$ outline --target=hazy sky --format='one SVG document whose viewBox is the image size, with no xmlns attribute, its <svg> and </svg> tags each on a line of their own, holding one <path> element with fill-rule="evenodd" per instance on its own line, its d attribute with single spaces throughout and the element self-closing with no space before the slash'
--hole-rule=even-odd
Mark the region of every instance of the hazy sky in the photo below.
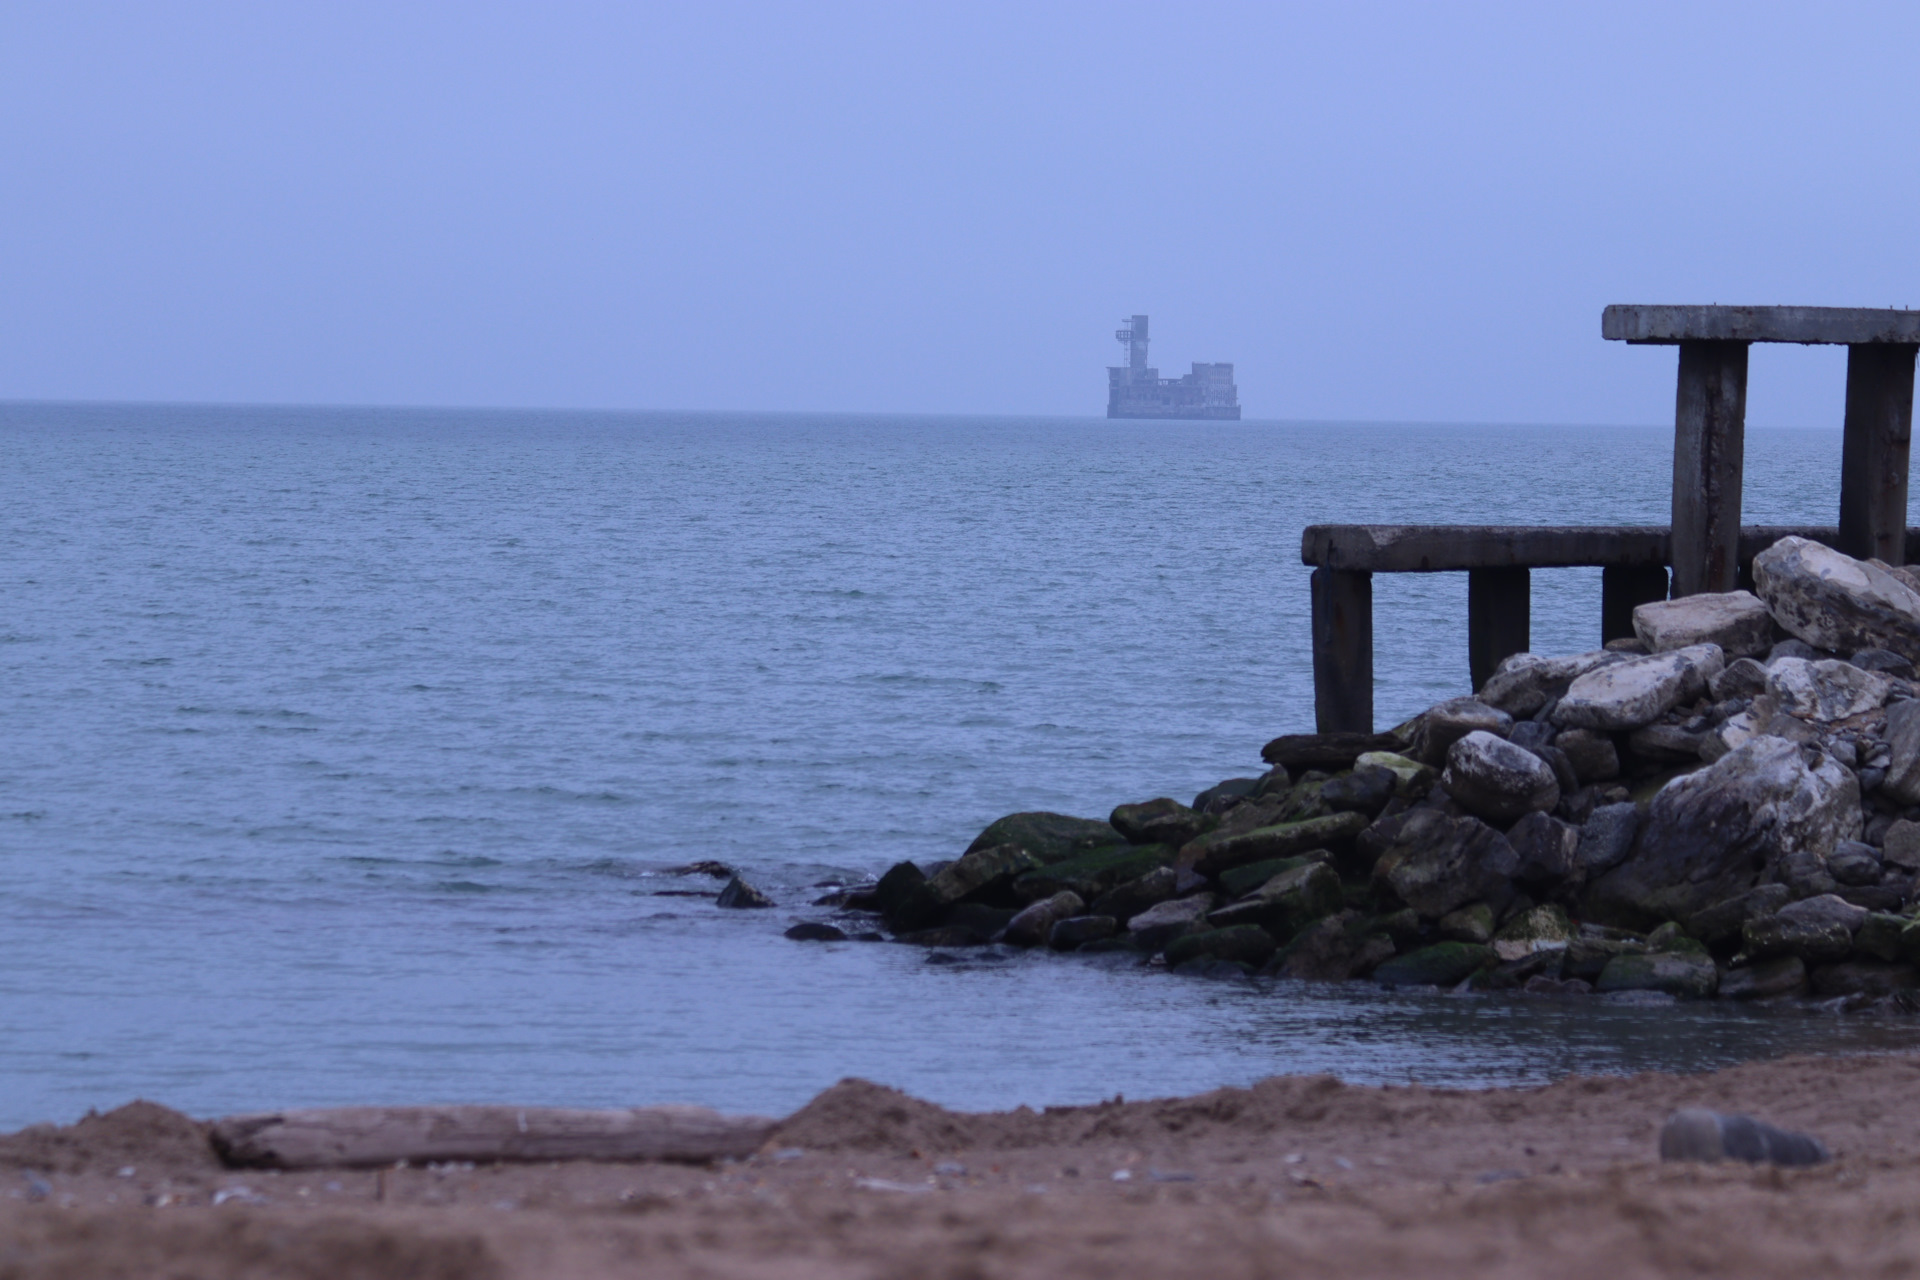
<svg viewBox="0 0 1920 1280">
<path fill-rule="evenodd" d="M 1599 310 L 1615 301 L 1920 305 L 1920 4 L 1231 4 L 608 4 L 542 3 L 106 4 L 12 0 L 0 9 L 0 397 L 1100 414 L 1120 316 L 1150 312 L 1163 374 L 1197 359 L 1234 361 L 1249 417 L 1580 422 L 1670 422 L 1674 352 L 1602 342 Z M 1837 424 L 1845 355 L 1832 349 L 1756 348 L 1749 400 L 1754 424 Z"/>
</svg>

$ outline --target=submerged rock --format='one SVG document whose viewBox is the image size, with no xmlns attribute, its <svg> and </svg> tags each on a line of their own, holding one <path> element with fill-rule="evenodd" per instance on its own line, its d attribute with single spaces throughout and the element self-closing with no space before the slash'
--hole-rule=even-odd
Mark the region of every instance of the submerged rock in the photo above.
<svg viewBox="0 0 1920 1280">
<path fill-rule="evenodd" d="M 1165 947 L 1167 966 L 1173 969 L 1196 959 L 1224 960 L 1244 964 L 1256 969 L 1267 962 L 1279 947 L 1276 940 L 1262 928 L 1248 923 L 1187 933 Z"/>
<path fill-rule="evenodd" d="M 1717 967 L 1704 949 L 1616 955 L 1608 962 L 1595 983 L 1595 990 L 1602 994 L 1627 991 L 1654 991 L 1682 998 L 1707 998 L 1715 993 L 1719 977 Z"/>
<path fill-rule="evenodd" d="M 1721 999 L 1738 1000 L 1770 999 L 1801 994 L 1807 989 L 1808 981 L 1806 965 L 1798 955 L 1788 955 L 1754 962 L 1740 968 L 1722 971 L 1716 995 Z"/>
<path fill-rule="evenodd" d="M 1375 981 L 1388 987 L 1427 986 L 1452 987 L 1498 959 L 1492 947 L 1458 942 L 1444 942 L 1395 957 L 1376 968 L 1372 976 Z"/>
<path fill-rule="evenodd" d="M 724 908 L 769 908 L 776 905 L 770 898 L 735 874 L 720 892 L 715 904 Z"/>
</svg>

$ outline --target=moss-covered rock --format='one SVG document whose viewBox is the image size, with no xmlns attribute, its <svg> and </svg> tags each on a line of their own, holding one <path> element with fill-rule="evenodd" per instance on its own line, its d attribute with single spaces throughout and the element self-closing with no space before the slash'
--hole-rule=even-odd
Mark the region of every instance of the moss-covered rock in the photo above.
<svg viewBox="0 0 1920 1280">
<path fill-rule="evenodd" d="M 1705 998 L 1714 994 L 1719 980 L 1718 970 L 1710 956 L 1701 950 L 1617 954 L 1606 964 L 1595 983 L 1595 990 L 1602 993 L 1640 990 L 1660 992 L 1683 998 Z"/>
<path fill-rule="evenodd" d="M 1484 944 L 1489 943 L 1494 933 L 1495 921 L 1494 912 L 1488 903 L 1481 901 L 1467 904 L 1440 917 L 1436 923 L 1436 931 L 1441 938 L 1448 941 Z"/>
<path fill-rule="evenodd" d="M 1537 952 L 1564 952 L 1575 936 L 1576 930 L 1564 909 L 1555 904 L 1544 904 L 1516 914 L 1493 935 L 1493 945 L 1503 962 L 1512 962 Z"/>
<path fill-rule="evenodd" d="M 1853 946 L 1856 952 L 1883 961 L 1891 962 L 1901 959 L 1907 955 L 1903 939 L 1904 932 L 1914 922 L 1893 913 L 1874 912 L 1869 914 L 1854 935 Z"/>
<path fill-rule="evenodd" d="M 1334 871 L 1324 863 L 1310 862 L 1278 873 L 1253 893 L 1209 915 L 1210 923 L 1222 928 L 1245 924 L 1258 925 L 1276 938 L 1284 940 L 1313 921 L 1341 910 L 1343 905 L 1342 887 Z"/>
<path fill-rule="evenodd" d="M 1355 770 L 1372 767 L 1387 769 L 1395 778 L 1397 795 L 1412 800 L 1426 795 L 1439 778 L 1436 770 L 1404 755 L 1390 752 L 1368 752 L 1357 757 L 1354 764 Z"/>
<path fill-rule="evenodd" d="M 1222 891 L 1231 898 L 1239 898 L 1259 888 L 1275 875 L 1313 861 L 1326 862 L 1331 861 L 1331 854 L 1324 850 L 1312 850 L 1302 856 L 1265 860 L 1230 869 L 1217 876 L 1216 881 Z"/>
<path fill-rule="evenodd" d="M 1334 849 L 1352 842 L 1369 823 L 1364 814 L 1341 813 L 1297 822 L 1282 823 L 1233 834 L 1214 832 L 1197 838 L 1179 851 L 1177 864 L 1210 878 L 1232 868 L 1265 860 L 1299 856 L 1315 849 Z"/>
<path fill-rule="evenodd" d="M 1391 987 L 1432 985 L 1451 987 L 1494 962 L 1497 957 L 1492 947 L 1458 942 L 1443 942 L 1392 958 L 1381 965 L 1372 974 L 1375 981 Z"/>
<path fill-rule="evenodd" d="M 1081 854 L 1023 874 L 1015 882 L 1015 893 L 1028 902 L 1070 890 L 1090 901 L 1119 885 L 1172 865 L 1175 849 L 1165 845 L 1123 845 Z"/>
<path fill-rule="evenodd" d="M 1120 833 L 1109 822 L 1040 811 L 1009 814 L 990 824 L 968 847 L 967 854 L 1009 843 L 1022 848 L 1043 864 L 1053 863 L 1092 850 L 1126 843 Z"/>
<path fill-rule="evenodd" d="M 1166 947 L 1166 963 L 1172 969 L 1198 958 L 1239 962 L 1257 968 L 1271 958 L 1278 946 L 1276 940 L 1262 928 L 1254 925 L 1236 925 L 1231 927 L 1211 929 L 1188 934 L 1173 941 Z"/>
</svg>

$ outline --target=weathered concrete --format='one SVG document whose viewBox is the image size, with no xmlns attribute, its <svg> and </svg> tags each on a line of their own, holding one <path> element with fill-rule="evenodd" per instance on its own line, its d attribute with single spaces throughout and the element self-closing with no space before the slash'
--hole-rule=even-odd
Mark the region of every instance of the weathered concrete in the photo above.
<svg viewBox="0 0 1920 1280">
<path fill-rule="evenodd" d="M 1696 341 L 1772 342 L 1805 344 L 1920 343 L 1920 310 L 1784 306 L 1659 305 L 1607 305 L 1602 316 L 1602 337 L 1631 343 L 1668 344 Z"/>
<path fill-rule="evenodd" d="M 1633 611 L 1633 632 L 1654 654 L 1706 643 L 1719 645 L 1729 660 L 1766 653 L 1773 644 L 1773 621 L 1765 603 L 1747 590 L 1727 593 L 1705 593 L 1641 605 Z"/>
</svg>

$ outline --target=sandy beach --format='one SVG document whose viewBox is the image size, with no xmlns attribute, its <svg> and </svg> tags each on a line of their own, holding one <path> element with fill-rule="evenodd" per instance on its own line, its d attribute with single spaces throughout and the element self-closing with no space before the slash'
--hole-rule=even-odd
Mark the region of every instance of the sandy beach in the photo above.
<svg viewBox="0 0 1920 1280">
<path fill-rule="evenodd" d="M 475 1277 L 1006 1277 L 1553 1276 L 1901 1274 L 1920 1266 L 1920 1128 L 1909 1101 L 1920 1082 L 1920 1056 L 1783 1059 L 1694 1076 L 1575 1077 L 1543 1088 L 1475 1091 L 1347 1086 L 1330 1077 L 1284 1077 L 1185 1098 L 979 1114 L 955 1113 L 863 1081 L 842 1082 L 794 1114 L 754 1158 L 708 1166 L 576 1163 L 277 1172 L 223 1169 L 208 1151 L 203 1124 L 142 1102 L 65 1127 L 38 1126 L 0 1139 L 0 1277 L 10 1280 L 119 1276 L 388 1278 Z M 1662 1120 L 1681 1105 L 1740 1111 L 1821 1137 L 1836 1158 L 1810 1170 L 1660 1163 L 1655 1140 Z"/>
</svg>

